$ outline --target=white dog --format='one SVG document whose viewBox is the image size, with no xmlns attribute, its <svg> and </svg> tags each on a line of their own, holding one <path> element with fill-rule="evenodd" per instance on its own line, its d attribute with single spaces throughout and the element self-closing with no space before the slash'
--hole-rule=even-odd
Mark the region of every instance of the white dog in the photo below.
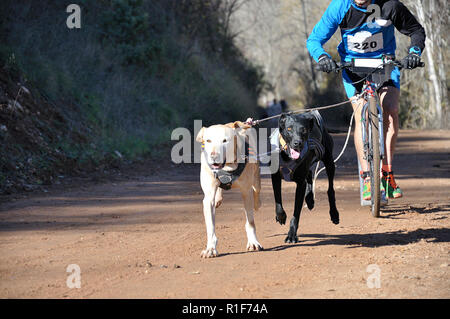
<svg viewBox="0 0 450 319">
<path fill-rule="evenodd" d="M 244 158 L 246 148 L 248 151 L 248 137 L 246 132 L 251 126 L 242 122 L 239 121 L 222 125 L 215 125 L 208 127 L 202 127 L 197 136 L 196 140 L 202 143 L 201 166 L 200 180 L 202 189 L 204 193 L 203 208 L 207 234 L 207 248 L 201 252 L 201 257 L 205 258 L 216 257 L 218 253 L 216 248 L 217 244 L 217 238 L 215 232 L 215 210 L 222 202 L 222 189 L 239 188 L 242 195 L 247 219 L 245 226 L 248 240 L 247 251 L 261 250 L 263 246 L 257 241 L 254 217 L 254 211 L 258 210 L 261 205 L 259 196 L 261 186 L 259 164 L 256 158 Z"/>
</svg>

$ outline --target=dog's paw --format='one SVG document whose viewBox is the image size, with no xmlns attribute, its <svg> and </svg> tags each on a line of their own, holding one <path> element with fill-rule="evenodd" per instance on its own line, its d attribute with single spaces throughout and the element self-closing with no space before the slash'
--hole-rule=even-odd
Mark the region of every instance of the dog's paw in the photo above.
<svg viewBox="0 0 450 319">
<path fill-rule="evenodd" d="M 263 248 L 259 242 L 248 242 L 247 245 L 247 251 L 259 251 L 263 250 Z"/>
<path fill-rule="evenodd" d="M 287 237 L 285 239 L 285 243 L 298 243 L 298 236 L 295 234 L 291 234 L 293 233 L 289 232 Z"/>
<path fill-rule="evenodd" d="M 292 227 L 292 223 L 295 222 L 294 219 L 296 217 L 292 217 L 294 218 L 291 221 L 291 225 L 287 236 L 285 240 L 285 243 L 297 243 L 298 241 L 297 232 L 296 228 Z"/>
<path fill-rule="evenodd" d="M 280 223 L 280 225 L 281 225 L 285 224 L 287 217 L 287 216 L 284 210 L 280 204 L 276 204 L 276 222 Z"/>
<path fill-rule="evenodd" d="M 309 210 L 312 210 L 314 207 L 315 202 L 314 201 L 314 195 L 312 191 L 308 193 L 305 197 L 305 201 Z"/>
<path fill-rule="evenodd" d="M 218 255 L 218 253 L 216 249 L 212 248 L 207 248 L 201 252 L 201 257 L 204 258 L 210 258 L 217 257 Z"/>
<path fill-rule="evenodd" d="M 337 225 L 337 223 L 338 225 L 340 221 L 339 218 L 339 213 L 336 209 L 335 211 L 330 210 L 330 217 L 332 222 Z"/>
<path fill-rule="evenodd" d="M 276 222 L 280 223 L 280 225 L 284 225 L 286 221 L 287 217 L 286 213 L 284 212 L 280 213 L 276 213 Z"/>
</svg>

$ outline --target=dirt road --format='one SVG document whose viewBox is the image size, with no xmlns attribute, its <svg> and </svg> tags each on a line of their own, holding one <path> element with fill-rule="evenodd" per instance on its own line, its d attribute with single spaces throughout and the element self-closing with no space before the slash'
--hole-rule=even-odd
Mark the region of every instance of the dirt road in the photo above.
<svg viewBox="0 0 450 319">
<path fill-rule="evenodd" d="M 105 182 L 101 184 L 88 181 L 82 186 L 51 188 L 45 193 L 4 198 L 0 208 L 0 298 L 291 298 L 450 298 L 450 131 L 402 131 L 398 145 L 395 173 L 406 197 L 391 202 L 382 212 L 382 218 L 372 218 L 367 207 L 360 207 L 355 153 L 352 145 L 338 164 L 335 184 L 337 203 L 341 216 L 339 225 L 332 224 L 328 215 L 325 174 L 321 175 L 316 186 L 316 206 L 313 211 L 303 210 L 300 220 L 298 244 L 284 244 L 288 226 L 275 223 L 274 203 L 269 176 L 262 176 L 262 207 L 256 215 L 257 235 L 265 250 L 260 252 L 246 252 L 245 220 L 240 194 L 233 190 L 225 193 L 224 202 L 218 210 L 216 219 L 219 257 L 205 260 L 199 257 L 207 242 L 201 204 L 202 195 L 199 183 L 199 165 L 175 167 L 166 174 L 142 172 L 131 178 Z M 79 265 L 81 272 L 81 288 L 68 288 L 66 268 L 71 264 Z M 285 208 L 292 216 L 294 184 L 283 183 Z M 335 135 L 335 153 L 339 153 L 345 135 Z M 380 283 L 380 288 L 369 288 L 370 284 Z"/>
</svg>

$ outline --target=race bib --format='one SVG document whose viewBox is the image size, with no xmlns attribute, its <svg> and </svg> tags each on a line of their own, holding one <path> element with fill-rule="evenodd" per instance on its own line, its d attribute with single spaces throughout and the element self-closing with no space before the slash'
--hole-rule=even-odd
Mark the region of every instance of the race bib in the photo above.
<svg viewBox="0 0 450 319">
<path fill-rule="evenodd" d="M 352 36 L 353 35 L 347 35 L 347 46 L 349 51 L 353 51 L 359 53 L 364 53 L 377 51 L 383 48 L 383 35 L 380 31 L 380 33 L 373 34 L 367 31 L 361 31 Z"/>
</svg>

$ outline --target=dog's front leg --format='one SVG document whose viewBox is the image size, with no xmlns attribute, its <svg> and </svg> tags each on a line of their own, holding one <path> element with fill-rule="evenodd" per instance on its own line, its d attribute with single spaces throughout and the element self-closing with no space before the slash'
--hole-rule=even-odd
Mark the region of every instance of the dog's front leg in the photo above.
<svg viewBox="0 0 450 319">
<path fill-rule="evenodd" d="M 297 243 L 298 241 L 297 233 L 300 215 L 304 200 L 306 188 L 306 184 L 304 179 L 303 181 L 299 182 L 297 182 L 295 200 L 294 214 L 291 220 L 288 235 L 285 240 L 286 243 Z"/>
<path fill-rule="evenodd" d="M 335 224 L 339 224 L 339 213 L 336 206 L 336 203 L 334 187 L 335 165 L 335 164 L 331 156 L 332 155 L 327 154 L 324 159 L 324 163 L 326 170 L 326 171 L 328 178 L 329 185 L 327 193 L 329 202 L 330 209 L 329 212 L 331 221 Z"/>
<path fill-rule="evenodd" d="M 245 188 L 241 189 L 246 215 L 246 222 L 245 227 L 248 241 L 247 246 L 247 251 L 258 251 L 264 249 L 258 241 L 256 235 L 256 228 L 254 220 L 254 213 L 253 209 L 254 205 L 253 190 L 250 186 L 250 188 Z"/>
<path fill-rule="evenodd" d="M 281 186 L 282 181 L 281 178 L 281 174 L 279 170 L 277 170 L 277 172 L 271 175 L 272 185 L 274 194 L 276 209 L 276 222 L 278 222 L 282 225 L 285 224 L 287 216 L 284 210 L 282 205 Z"/>
<path fill-rule="evenodd" d="M 307 181 L 306 188 L 306 194 L 305 199 L 308 209 L 311 210 L 314 208 L 314 200 L 313 185 L 312 174 L 313 174 L 311 170 L 309 170 L 306 181 Z"/>
<path fill-rule="evenodd" d="M 204 193 L 203 206 L 203 211 L 204 215 L 207 234 L 207 244 L 206 249 L 201 252 L 201 257 L 206 258 L 215 257 L 219 254 L 216 249 L 217 243 L 217 238 L 215 232 L 215 199 L 216 193 L 218 188 L 216 184 L 212 183 L 210 179 L 205 174 L 201 174 L 201 185 Z"/>
<path fill-rule="evenodd" d="M 206 227 L 207 235 L 207 244 L 206 249 L 201 252 L 201 257 L 205 258 L 216 257 L 218 254 L 216 247 L 218 242 L 215 232 L 215 205 L 214 196 L 205 195 L 203 202 L 203 209 Z"/>
<path fill-rule="evenodd" d="M 215 197 L 215 208 L 217 208 L 222 204 L 223 200 L 223 189 L 221 188 L 217 188 L 216 194 Z"/>
</svg>

